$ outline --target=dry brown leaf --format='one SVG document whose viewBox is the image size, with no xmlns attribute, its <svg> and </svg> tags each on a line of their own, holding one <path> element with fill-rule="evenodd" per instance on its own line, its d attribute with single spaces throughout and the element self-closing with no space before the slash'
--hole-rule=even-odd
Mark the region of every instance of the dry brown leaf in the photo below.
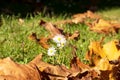
<svg viewBox="0 0 120 80">
<path fill-rule="evenodd" d="M 87 17 L 91 19 L 99 19 L 100 17 L 100 16 L 96 14 L 89 10 L 86 12 Z"/>
<path fill-rule="evenodd" d="M 106 34 L 110 33 L 114 33 L 118 32 L 118 29 L 120 29 L 120 24 L 115 22 L 103 20 L 104 19 L 99 19 L 91 23 L 85 23 L 91 28 L 89 29 L 95 32 L 102 33 L 106 33 Z"/>
<path fill-rule="evenodd" d="M 71 70 L 75 71 L 84 72 L 85 70 L 89 70 L 91 68 L 89 66 L 81 62 L 78 57 L 74 57 L 71 61 L 70 66 L 71 66 Z"/>
<path fill-rule="evenodd" d="M 73 15 L 72 18 L 79 18 L 77 17 L 82 18 L 88 18 L 95 19 L 99 19 L 100 17 L 100 16 L 96 14 L 89 10 L 87 12 L 78 14 Z"/>
<path fill-rule="evenodd" d="M 96 14 L 91 11 L 88 10 L 87 12 L 83 13 L 74 14 L 71 19 L 64 20 L 55 22 L 54 24 L 58 25 L 61 24 L 71 24 L 76 23 L 74 24 L 83 23 L 85 22 L 86 24 L 86 20 L 87 18 L 92 19 L 99 19 L 100 17 L 100 16 Z"/>
<path fill-rule="evenodd" d="M 120 78 L 120 57 L 119 59 L 115 61 L 115 64 L 114 64 L 114 60 L 112 64 L 112 69 L 110 70 L 101 71 L 101 72 L 100 76 L 101 80 L 105 79 L 106 80 L 119 80 Z M 110 63 L 111 65 L 111 62 Z M 116 63 L 117 62 L 117 65 Z"/>
<path fill-rule="evenodd" d="M 80 23 L 85 23 L 83 22 L 87 23 L 85 22 L 87 18 L 92 19 L 99 19 L 101 17 L 95 14 L 91 11 L 88 10 L 87 12 L 79 14 L 76 14 L 72 16 L 73 20 L 72 18 L 72 22 L 77 24 Z"/>
<path fill-rule="evenodd" d="M 76 53 L 76 47 L 75 46 L 71 46 L 73 47 L 73 53 L 72 51 L 73 55 L 73 58 L 70 63 L 70 68 L 71 66 L 70 71 L 71 69 L 72 73 L 69 77 L 70 80 L 74 80 L 79 79 L 83 80 L 86 79 L 84 80 L 88 79 L 92 79 L 99 76 L 97 75 L 100 74 L 91 68 L 86 64 L 85 64 L 82 62 L 80 60 L 77 56 Z M 97 74 L 94 74 L 95 73 Z"/>
<path fill-rule="evenodd" d="M 68 24 L 71 24 L 72 23 L 71 19 L 67 19 L 67 20 L 58 21 L 53 24 L 58 25 Z"/>
<path fill-rule="evenodd" d="M 81 14 L 76 14 L 72 16 L 72 22 L 76 24 L 81 23 L 85 22 L 84 21 L 87 17 L 86 13 L 79 13 Z"/>
<path fill-rule="evenodd" d="M 69 75 L 72 73 L 70 70 L 68 70 L 65 66 L 59 65 L 55 65 L 57 66 L 49 66 L 43 71 L 46 75 L 47 73 L 47 75 L 50 79 L 51 80 L 67 80 Z"/>
<path fill-rule="evenodd" d="M 16 63 L 9 58 L 4 58 L 6 59 L 0 60 L 0 80 L 41 80 L 40 72 L 38 71 L 37 66 L 33 64 L 29 65 L 26 64 L 26 65 Z"/>
<path fill-rule="evenodd" d="M 82 16 L 84 17 L 77 17 L 72 19 L 72 23 L 78 24 L 79 23 L 84 23 L 84 22 L 86 18 L 87 17 Z"/>
<path fill-rule="evenodd" d="M 48 67 L 54 66 L 52 64 L 48 64 L 48 63 L 42 61 L 42 53 L 38 55 L 32 60 L 32 61 L 28 63 L 29 65 L 34 64 L 38 67 L 41 72 L 43 72 L 43 70 L 44 70 Z"/>
<path fill-rule="evenodd" d="M 33 33 L 29 35 L 28 38 L 28 39 L 36 41 L 39 41 L 39 39 L 37 39 L 36 33 Z"/>
<path fill-rule="evenodd" d="M 41 54 L 37 56 L 34 60 L 29 63 L 29 65 L 31 64 L 35 64 L 42 73 L 43 78 L 42 79 L 57 80 L 61 79 L 59 80 L 72 80 L 81 79 L 85 79 L 85 80 L 90 78 L 91 79 L 97 78 L 98 76 L 98 75 L 97 71 L 90 69 L 91 68 L 87 65 L 81 62 L 78 57 L 74 57 L 71 61 L 71 68 L 69 69 L 62 65 L 56 65 L 56 66 L 46 63 L 41 60 L 42 56 Z"/>
<path fill-rule="evenodd" d="M 50 32 L 51 36 L 54 36 L 58 34 L 62 34 L 60 28 L 59 30 L 56 26 L 49 22 L 48 23 L 44 21 L 42 21 L 41 20 L 40 25 L 44 26 L 46 30 Z"/>
<path fill-rule="evenodd" d="M 110 78 L 111 70 L 107 70 L 105 71 L 101 71 L 100 78 L 100 80 L 112 80 Z"/>
<path fill-rule="evenodd" d="M 119 80 L 120 78 L 120 61 L 119 64 L 114 66 L 113 67 L 112 72 L 110 78 L 111 76 L 111 80 Z"/>
<path fill-rule="evenodd" d="M 48 44 L 48 40 L 51 38 L 47 37 L 49 38 L 41 37 L 39 43 L 43 48 L 47 49 L 51 46 Z"/>
<path fill-rule="evenodd" d="M 90 27 L 91 30 L 99 33 L 104 33 L 115 32 L 114 29 L 113 29 L 111 24 L 106 21 L 102 19 L 100 19 L 96 21 L 91 24 Z"/>
<path fill-rule="evenodd" d="M 49 79 L 50 80 L 58 80 L 58 79 L 62 80 L 66 80 L 68 76 L 68 75 L 72 74 L 72 72 L 64 66 L 62 65 L 57 65 L 55 66 L 51 64 L 46 63 L 42 61 L 42 54 L 39 54 L 36 58 L 29 63 L 29 66 L 31 64 L 35 64 L 42 73 L 45 80 L 47 77 L 47 80 Z"/>
<path fill-rule="evenodd" d="M 32 33 L 28 38 L 31 40 L 33 40 L 40 44 L 43 48 L 48 49 L 49 47 L 48 40 L 52 37 L 48 37 L 46 38 L 47 37 L 42 37 L 39 39 L 37 38 L 36 33 Z"/>
<path fill-rule="evenodd" d="M 68 36 L 68 39 L 72 39 L 70 40 L 77 39 L 78 38 L 80 34 L 79 31 L 75 31 L 71 36 Z"/>
<path fill-rule="evenodd" d="M 100 80 L 99 74 L 94 70 L 89 70 L 91 71 L 86 71 L 78 74 L 78 75 L 74 77 L 74 76 L 69 78 L 69 80 Z"/>
</svg>

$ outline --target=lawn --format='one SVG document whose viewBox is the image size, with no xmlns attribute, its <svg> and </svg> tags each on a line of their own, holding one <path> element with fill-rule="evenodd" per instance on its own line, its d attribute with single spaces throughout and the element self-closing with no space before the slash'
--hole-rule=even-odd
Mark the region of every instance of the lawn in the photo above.
<svg viewBox="0 0 120 80">
<path fill-rule="evenodd" d="M 79 35 L 78 40 L 68 40 L 66 46 L 58 51 L 57 50 L 57 55 L 51 57 L 47 55 L 47 49 L 45 49 L 39 44 L 29 39 L 29 35 L 33 33 L 36 33 L 38 38 L 43 36 L 47 37 L 49 34 L 49 33 L 43 26 L 39 25 L 40 21 L 41 20 L 45 20 L 45 21 L 54 23 L 54 22 L 62 20 L 65 20 L 67 14 L 62 14 L 58 16 L 53 16 L 51 17 L 47 16 L 43 16 L 42 13 L 39 14 L 33 17 L 31 14 L 30 17 L 21 18 L 18 16 L 11 16 L 2 14 L 1 17 L 1 21 L 2 25 L 0 27 L 0 58 L 10 57 L 17 62 L 22 63 L 27 63 L 33 59 L 37 55 L 42 53 L 43 55 L 43 61 L 54 64 L 64 64 L 67 66 L 69 66 L 70 59 L 71 59 L 73 55 L 72 54 L 73 49 L 70 45 L 76 46 L 77 50 L 76 53 L 79 58 L 84 62 L 87 62 L 84 57 L 86 52 L 88 51 L 88 47 L 90 43 L 90 41 L 98 40 L 98 41 L 103 37 L 105 37 L 104 42 L 107 42 L 114 39 L 120 39 L 120 32 L 119 32 L 116 34 L 109 34 L 107 35 L 103 34 L 99 34 L 92 31 L 90 31 L 88 26 L 84 24 L 66 24 L 58 27 L 63 28 L 65 33 L 68 32 L 72 34 L 76 30 L 80 32 L 80 37 Z M 103 10 L 95 12 L 100 15 L 105 19 L 115 20 L 120 21 L 120 8 L 112 8 L 114 9 Z M 48 43 L 52 44 L 51 42 Z M 69 18 L 68 16 L 67 18 Z M 23 23 L 22 21 L 23 19 Z"/>
</svg>

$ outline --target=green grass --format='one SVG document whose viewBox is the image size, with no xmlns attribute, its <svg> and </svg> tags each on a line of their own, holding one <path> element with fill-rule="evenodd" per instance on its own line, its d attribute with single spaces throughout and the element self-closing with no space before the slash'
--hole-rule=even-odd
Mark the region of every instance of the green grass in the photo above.
<svg viewBox="0 0 120 80">
<path fill-rule="evenodd" d="M 98 14 L 103 16 L 104 18 L 109 19 L 116 20 L 120 22 L 120 14 L 119 16 L 120 12 L 120 8 L 118 7 L 114 7 L 116 8 L 110 8 L 112 9 L 107 8 L 104 10 L 98 11 Z"/>
<path fill-rule="evenodd" d="M 73 48 L 69 46 L 72 45 L 77 47 L 77 49 L 76 53 L 79 58 L 83 61 L 85 61 L 84 57 L 86 52 L 88 51 L 88 47 L 90 43 L 90 41 L 98 40 L 99 41 L 104 35 L 105 37 L 104 43 L 114 39 L 120 39 L 120 32 L 117 34 L 110 34 L 106 36 L 103 34 L 98 34 L 89 30 L 89 26 L 88 28 L 85 24 L 67 24 L 62 26 L 62 29 L 63 27 L 65 33 L 72 33 L 77 30 L 80 32 L 80 37 L 79 35 L 78 40 L 71 40 L 67 41 L 67 45 L 62 49 L 58 51 L 56 55 L 52 57 L 49 57 L 47 54 L 47 50 L 43 48 L 37 43 L 34 41 L 29 40 L 28 37 L 32 32 L 34 32 L 36 33 L 38 38 L 41 36 L 45 36 L 45 37 L 49 35 L 49 32 L 44 29 L 44 27 L 40 26 L 39 23 L 41 19 L 42 19 L 49 22 L 54 22 L 60 20 L 65 19 L 65 16 L 63 15 L 61 15 L 57 17 L 52 17 L 52 18 L 45 16 L 47 17 L 42 17 L 42 15 L 40 14 L 33 17 L 32 16 L 28 18 L 29 17 L 24 18 L 24 23 L 22 24 L 20 24 L 18 20 L 19 18 L 19 16 L 13 16 L 1 15 L 3 25 L 0 28 L 0 58 L 10 57 L 16 61 L 20 63 L 27 63 L 33 59 L 36 56 L 41 53 L 43 54 L 43 60 L 46 62 L 54 64 L 64 64 L 67 66 L 69 66 L 70 60 L 72 57 L 73 56 L 72 53 Z M 113 14 L 113 13 L 116 14 L 117 18 L 119 15 L 120 9 L 111 9 L 113 10 L 108 11 L 110 10 L 99 12 L 97 13 L 104 15 L 105 13 L 109 15 L 110 13 Z M 110 19 L 112 16 L 111 14 Z M 113 12 L 116 11 L 116 13 Z"/>
</svg>

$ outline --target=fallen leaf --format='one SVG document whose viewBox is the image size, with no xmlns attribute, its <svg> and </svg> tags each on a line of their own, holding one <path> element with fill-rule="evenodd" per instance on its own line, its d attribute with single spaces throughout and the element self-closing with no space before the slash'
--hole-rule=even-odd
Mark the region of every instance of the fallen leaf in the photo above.
<svg viewBox="0 0 120 80">
<path fill-rule="evenodd" d="M 43 75 L 45 80 L 46 78 L 50 80 L 54 80 L 52 79 L 59 80 L 57 79 L 63 80 L 67 80 L 69 75 L 73 73 L 70 69 L 68 69 L 63 65 L 55 65 L 49 64 L 45 62 L 42 61 L 42 54 L 39 54 L 38 56 L 29 63 L 29 66 L 31 64 L 35 64 L 42 73 L 42 77 Z"/>
<path fill-rule="evenodd" d="M 68 39 L 72 39 L 70 40 L 77 39 L 78 38 L 80 34 L 79 31 L 75 31 L 71 36 L 68 36 Z"/>
<path fill-rule="evenodd" d="M 39 43 L 42 47 L 47 49 L 51 46 L 48 44 L 48 40 L 50 39 L 50 37 L 44 38 L 46 37 L 41 37 Z"/>
<path fill-rule="evenodd" d="M 6 59 L 0 60 L 0 80 L 41 80 L 41 76 L 39 70 L 38 72 L 37 66 L 33 64 L 29 65 L 25 64 L 27 65 L 21 64 L 16 63 L 9 58 L 4 58 Z"/>
<path fill-rule="evenodd" d="M 94 22 L 90 25 L 90 30 L 100 33 L 104 33 L 115 32 L 114 29 L 113 29 L 111 24 L 106 21 L 102 19 L 100 19 Z"/>
<path fill-rule="evenodd" d="M 46 37 L 48 38 L 44 37 L 40 37 L 42 38 L 38 39 L 36 33 L 32 33 L 28 38 L 29 39 L 35 41 L 40 44 L 43 48 L 48 49 L 49 47 L 48 40 L 52 37 Z"/>
<path fill-rule="evenodd" d="M 109 33 L 117 33 L 118 31 L 119 28 L 120 30 L 120 24 L 118 23 L 114 23 L 111 21 L 107 21 L 103 19 L 99 19 L 91 23 L 85 23 L 91 28 L 89 29 L 95 32 L 108 34 Z"/>
<path fill-rule="evenodd" d="M 28 39 L 36 41 L 36 42 L 40 40 L 38 38 L 37 40 L 37 36 L 36 33 L 33 33 L 29 35 L 28 38 Z"/>
<path fill-rule="evenodd" d="M 85 70 L 89 70 L 91 68 L 89 66 L 80 61 L 78 57 L 74 57 L 71 61 L 70 66 L 71 66 L 71 70 L 75 71 L 75 70 L 80 72 L 84 72 Z"/>
<path fill-rule="evenodd" d="M 76 23 L 74 24 L 82 23 L 86 23 L 86 22 L 88 18 L 91 19 L 95 19 L 95 20 L 100 18 L 100 16 L 96 14 L 91 11 L 88 10 L 87 12 L 83 13 L 74 14 L 71 18 L 71 19 L 64 20 L 55 22 L 54 24 L 58 25 L 61 24 L 71 24 Z"/>
<path fill-rule="evenodd" d="M 118 65 L 114 65 L 112 71 L 110 78 L 111 76 L 111 80 L 119 80 L 120 78 L 120 61 Z"/>
<path fill-rule="evenodd" d="M 74 77 L 70 77 L 69 80 L 99 80 L 100 79 L 98 73 L 96 71 L 92 70 L 90 71 L 86 71 L 82 73 L 80 73 L 76 76 Z"/>
<path fill-rule="evenodd" d="M 98 63 L 101 58 L 105 58 L 106 56 L 103 50 L 102 49 L 101 40 L 100 42 L 98 41 L 92 41 L 94 42 L 90 42 L 89 49 L 89 50 L 86 54 L 86 59 L 90 60 L 91 65 L 94 65 Z"/>
<path fill-rule="evenodd" d="M 105 53 L 105 54 L 109 60 L 109 61 L 114 60 L 118 60 L 118 59 L 120 55 L 120 45 L 119 47 L 120 44 L 118 40 L 115 40 L 111 41 L 103 45 L 103 49 Z"/>
<path fill-rule="evenodd" d="M 98 68 L 100 70 L 111 70 L 112 67 L 110 63 L 109 65 L 109 59 L 107 54 L 109 54 L 109 56 L 113 53 L 108 52 L 110 53 L 106 53 L 106 52 L 103 48 L 104 45 L 102 46 L 101 42 L 94 41 L 96 42 L 91 42 L 89 46 L 89 50 L 86 55 L 86 59 L 90 60 L 90 65 L 91 65 Z M 110 50 L 111 49 L 106 46 L 106 48 Z M 108 45 L 111 46 L 113 45 Z M 118 57 L 119 57 L 119 56 L 118 55 Z"/>
<path fill-rule="evenodd" d="M 86 12 L 87 17 L 91 19 L 100 19 L 100 16 L 96 14 L 89 10 Z"/>
<path fill-rule="evenodd" d="M 28 63 L 29 65 L 34 64 L 38 67 L 41 72 L 47 68 L 47 67 L 52 66 L 54 66 L 52 64 L 48 64 L 48 63 L 42 61 L 42 53 L 41 53 L 35 57 L 32 61 Z"/>
<path fill-rule="evenodd" d="M 101 72 L 100 76 L 100 80 L 113 80 L 111 79 L 110 78 L 111 70 L 106 70 L 104 71 L 99 71 Z"/>
<path fill-rule="evenodd" d="M 71 19 L 68 19 L 66 20 L 57 21 L 53 24 L 57 25 L 70 24 L 72 23 Z"/>
<path fill-rule="evenodd" d="M 101 58 L 98 63 L 97 63 L 95 67 L 99 70 L 104 71 L 108 70 L 112 70 L 112 66 L 114 66 L 110 64 L 108 59 L 106 58 Z"/>
<path fill-rule="evenodd" d="M 60 79 L 64 80 L 68 77 L 67 76 L 71 74 L 72 72 L 64 66 L 62 65 L 55 65 L 49 64 L 45 62 L 42 61 L 42 54 L 39 54 L 38 56 L 29 63 L 29 66 L 31 64 L 35 64 L 42 73 L 43 76 L 45 76 L 44 79 L 46 79 L 46 77 L 51 80 L 55 79 L 56 80 Z"/>
<path fill-rule="evenodd" d="M 86 19 L 86 15 L 82 14 L 80 15 L 78 16 L 80 17 L 75 17 L 72 19 L 72 23 L 78 24 L 79 23 L 84 23 L 85 19 Z"/>
<path fill-rule="evenodd" d="M 58 79 L 63 80 L 67 80 L 68 78 L 68 77 L 72 72 L 69 70 L 64 66 L 60 65 L 55 65 L 57 66 L 49 66 L 43 71 L 46 75 L 47 74 L 50 79 L 51 80 L 60 80 Z"/>
<path fill-rule="evenodd" d="M 72 18 L 72 22 L 77 24 L 80 23 L 84 23 L 85 22 L 86 24 L 86 20 L 87 18 L 92 19 L 99 19 L 100 17 L 101 16 L 97 15 L 91 11 L 88 10 L 87 12 L 73 15 Z"/>
<path fill-rule="evenodd" d="M 102 46 L 101 42 L 96 42 L 98 41 L 94 42 L 91 42 L 90 46 L 89 47 L 89 52 L 88 50 L 86 58 L 91 61 L 92 66 L 90 65 L 94 69 L 97 71 L 98 71 L 98 74 L 100 71 L 100 79 L 103 80 L 103 79 L 108 80 L 119 80 L 120 76 L 119 75 L 120 68 L 119 70 L 120 60 L 119 61 L 120 57 L 120 50 L 119 52 L 120 48 L 120 42 L 118 40 L 115 40 L 111 41 L 103 45 Z"/>
<path fill-rule="evenodd" d="M 54 36 L 58 34 L 62 34 L 60 28 L 59 30 L 56 26 L 49 22 L 48 23 L 43 21 L 42 22 L 41 20 L 40 25 L 44 26 L 46 30 L 50 32 L 51 36 Z"/>
</svg>

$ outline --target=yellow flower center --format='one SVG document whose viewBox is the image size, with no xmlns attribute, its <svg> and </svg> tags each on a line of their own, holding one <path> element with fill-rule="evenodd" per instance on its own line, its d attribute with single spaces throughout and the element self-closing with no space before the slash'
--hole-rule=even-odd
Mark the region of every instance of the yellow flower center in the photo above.
<svg viewBox="0 0 120 80">
<path fill-rule="evenodd" d="M 58 41 L 62 40 L 60 39 L 62 38 L 58 38 Z"/>
</svg>

